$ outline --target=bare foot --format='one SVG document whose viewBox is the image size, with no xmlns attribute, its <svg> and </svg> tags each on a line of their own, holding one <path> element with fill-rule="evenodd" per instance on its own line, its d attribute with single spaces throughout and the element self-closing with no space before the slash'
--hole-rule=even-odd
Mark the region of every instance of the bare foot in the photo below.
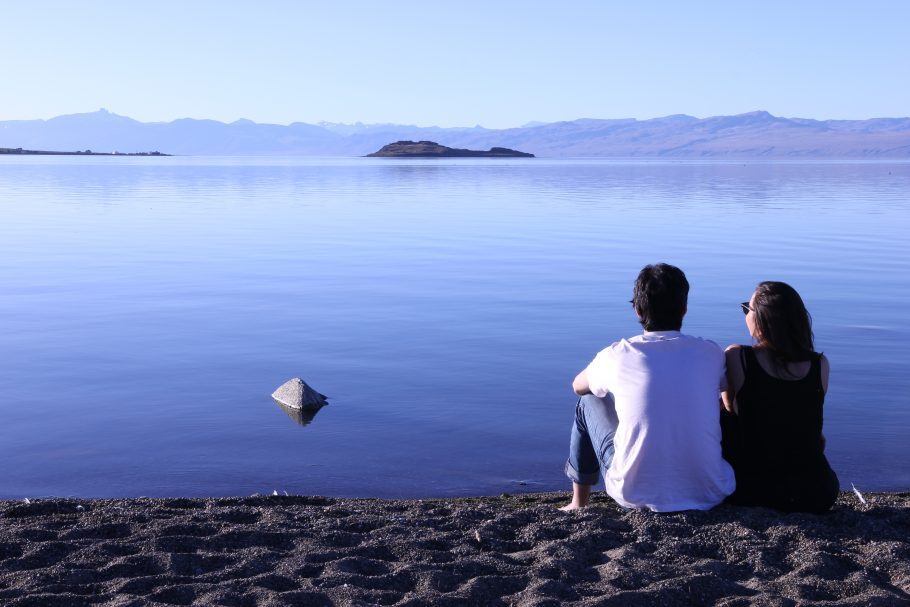
<svg viewBox="0 0 910 607">
<path fill-rule="evenodd" d="M 568 512 L 580 509 L 586 507 L 588 504 L 592 487 L 589 485 L 582 485 L 573 482 L 573 492 L 572 501 L 566 506 L 559 508 L 561 511 Z"/>
</svg>

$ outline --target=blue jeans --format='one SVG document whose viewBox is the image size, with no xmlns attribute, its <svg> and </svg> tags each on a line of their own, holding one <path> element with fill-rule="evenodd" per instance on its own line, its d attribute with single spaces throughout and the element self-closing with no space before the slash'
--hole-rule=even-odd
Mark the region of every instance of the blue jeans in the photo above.
<svg viewBox="0 0 910 607">
<path fill-rule="evenodd" d="M 606 473 L 614 454 L 613 440 L 618 424 L 613 396 L 609 394 L 604 399 L 589 394 L 580 397 L 577 403 L 575 420 L 571 432 L 569 457 L 565 466 L 566 475 L 574 482 L 583 485 L 597 485 L 602 471 Z"/>
</svg>

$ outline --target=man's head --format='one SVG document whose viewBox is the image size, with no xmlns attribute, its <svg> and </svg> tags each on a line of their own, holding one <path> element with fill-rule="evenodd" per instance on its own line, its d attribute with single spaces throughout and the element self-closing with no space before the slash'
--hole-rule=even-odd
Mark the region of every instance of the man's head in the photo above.
<svg viewBox="0 0 910 607">
<path fill-rule="evenodd" d="M 687 310 L 687 301 L 689 285 L 684 273 L 677 267 L 667 264 L 646 265 L 639 274 L 634 286 L 632 303 L 642 325 L 646 331 L 656 331 L 679 330 L 682 325 L 682 320 Z"/>
</svg>

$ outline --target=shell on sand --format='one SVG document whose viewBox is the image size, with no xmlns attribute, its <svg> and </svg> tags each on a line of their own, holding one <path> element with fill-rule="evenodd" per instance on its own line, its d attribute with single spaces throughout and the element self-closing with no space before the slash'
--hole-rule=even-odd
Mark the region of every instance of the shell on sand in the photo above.
<svg viewBox="0 0 910 607">
<path fill-rule="evenodd" d="M 327 404 L 327 397 L 316 391 L 299 378 L 292 378 L 276 389 L 270 396 L 280 404 L 293 409 L 305 409 L 318 408 Z"/>
</svg>

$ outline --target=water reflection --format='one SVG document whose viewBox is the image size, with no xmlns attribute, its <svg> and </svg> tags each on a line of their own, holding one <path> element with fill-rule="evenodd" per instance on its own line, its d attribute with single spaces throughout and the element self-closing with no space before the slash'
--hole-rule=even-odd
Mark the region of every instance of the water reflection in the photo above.
<svg viewBox="0 0 910 607">
<path fill-rule="evenodd" d="M 312 407 L 300 408 L 300 409 L 288 406 L 276 400 L 273 400 L 293 421 L 301 426 L 306 426 L 310 424 L 316 415 L 325 405 Z"/>
</svg>

